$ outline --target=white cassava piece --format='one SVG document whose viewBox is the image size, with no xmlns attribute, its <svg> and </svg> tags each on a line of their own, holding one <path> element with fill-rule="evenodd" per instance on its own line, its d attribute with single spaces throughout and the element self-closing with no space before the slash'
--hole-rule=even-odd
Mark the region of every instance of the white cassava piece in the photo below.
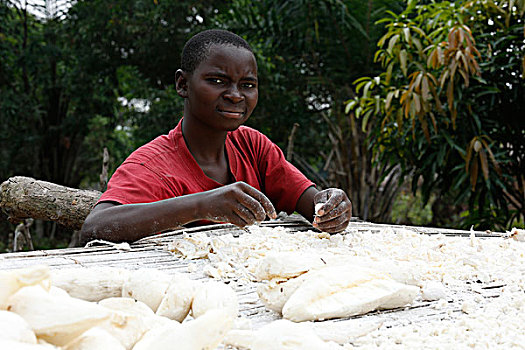
<svg viewBox="0 0 525 350">
<path fill-rule="evenodd" d="M 400 307 L 412 302 L 419 293 L 419 289 L 399 283 L 391 279 L 387 273 L 359 266 L 352 258 L 336 259 L 330 254 L 321 255 L 312 253 L 304 253 L 297 251 L 288 252 L 269 252 L 259 263 L 255 271 L 255 275 L 258 280 L 270 279 L 267 283 L 260 284 L 257 290 L 258 294 L 265 306 L 274 311 L 282 313 L 284 317 L 295 321 L 316 320 L 344 317 L 362 314 L 378 309 Z M 344 265 L 338 267 L 332 266 L 338 262 L 346 261 Z M 290 305 L 285 307 L 291 297 Z"/>
<path fill-rule="evenodd" d="M 393 280 L 383 273 L 353 265 L 342 265 L 338 266 L 328 266 L 318 270 L 314 270 L 307 273 L 304 281 L 290 297 L 283 307 L 282 313 L 284 318 L 297 322 L 312 320 L 320 320 L 364 314 L 377 309 L 390 309 L 405 306 L 413 301 L 419 293 L 419 288 L 399 283 Z"/>
<path fill-rule="evenodd" d="M 525 242 L 525 229 L 520 229 L 514 228 L 510 231 L 509 236 L 510 237 L 515 240 L 521 242 Z"/>
<path fill-rule="evenodd" d="M 140 269 L 132 272 L 126 282 L 125 280 L 122 290 L 122 297 L 130 297 L 140 301 L 146 304 L 155 312 L 156 312 L 170 284 L 171 278 L 169 275 L 159 270 L 153 269 Z"/>
<path fill-rule="evenodd" d="M 6 308 L 10 311 L 0 311 L 0 344 L 6 345 L 0 349 L 25 349 L 31 346 L 38 348 L 70 350 L 92 350 L 171 349 L 176 343 L 178 349 L 196 350 L 216 348 L 226 333 L 230 330 L 238 312 L 238 304 L 235 292 L 228 286 L 219 282 L 202 283 L 190 280 L 182 274 L 168 275 L 158 270 L 146 269 L 125 272 L 127 285 L 124 289 L 119 269 L 107 269 L 108 274 L 103 275 L 105 268 L 88 269 L 84 268 L 72 269 L 61 274 L 55 281 L 77 295 L 90 299 L 94 298 L 86 293 L 94 288 L 87 280 L 96 285 L 110 285 L 108 277 L 111 273 L 117 280 L 115 284 L 121 286 L 107 288 L 112 292 L 99 292 L 95 299 L 99 299 L 101 295 L 114 295 L 116 290 L 150 302 L 150 306 L 141 301 L 126 297 L 112 297 L 100 300 L 98 304 L 71 297 L 67 292 L 50 284 L 50 278 L 47 267 L 38 267 L 11 271 L 4 280 L 14 286 L 8 290 L 16 292 L 7 299 Z M 158 302 L 163 305 L 159 312 L 184 320 L 190 309 L 196 293 L 197 295 L 193 316 L 198 319 L 186 321 L 182 326 L 177 321 L 155 314 L 151 307 Z M 139 286 L 140 281 L 145 282 L 150 289 Z M 74 278 L 73 269 L 79 273 Z M 21 285 L 30 285 L 16 290 Z M 162 302 L 157 301 L 162 294 Z M 154 283 L 147 281 L 148 276 Z"/>
<path fill-rule="evenodd" d="M 163 326 L 150 329 L 149 331 L 145 333 L 132 349 L 134 350 L 165 349 L 169 349 L 170 344 L 168 343 L 172 342 L 171 346 L 174 347 L 175 346 L 173 334 L 179 334 L 179 329 L 183 325 L 176 323 L 172 324 L 168 324 Z"/>
<path fill-rule="evenodd" d="M 135 301 L 134 299 L 121 297 L 122 298 L 111 298 L 100 301 L 99 305 L 106 307 L 112 311 L 110 318 L 97 326 L 106 331 L 113 336 L 123 345 L 125 349 L 132 349 L 134 345 L 138 342 L 145 333 L 152 329 L 174 324 L 178 325 L 177 322 L 154 314 L 152 310 L 145 304 L 139 301 Z"/>
<path fill-rule="evenodd" d="M 264 326 L 256 332 L 250 350 L 272 350 L 276 349 L 285 350 L 336 350 L 343 348 L 335 342 L 326 342 L 319 338 L 311 326 L 306 323 L 296 323 L 285 320 L 278 320 Z"/>
<path fill-rule="evenodd" d="M 169 350 L 173 349 L 184 350 L 212 350 L 216 348 L 222 340 L 226 334 L 232 327 L 233 321 L 229 313 L 220 309 L 212 309 L 193 321 L 186 322 L 178 326 L 170 326 L 154 329 L 145 334 L 141 340 L 136 344 L 133 350 Z"/>
<path fill-rule="evenodd" d="M 177 273 L 173 275 L 168 288 L 155 314 L 180 322 L 181 322 L 186 318 L 190 310 L 195 294 L 199 287 L 200 283 L 191 280 L 182 274 Z"/>
<path fill-rule="evenodd" d="M 109 267 L 94 267 L 92 268 L 73 268 L 54 270 L 51 271 L 51 281 L 52 285 L 60 288 L 66 291 L 71 297 L 78 298 L 83 300 L 97 302 L 103 299 L 114 297 L 120 297 L 122 294 L 123 283 L 129 279 L 130 273 L 128 270 Z"/>
<path fill-rule="evenodd" d="M 64 347 L 63 346 L 63 350 L 126 350 L 126 348 L 113 336 L 105 330 L 99 327 L 95 327 L 88 330 L 75 339 Z"/>
<path fill-rule="evenodd" d="M 105 329 L 119 340 L 127 349 L 131 349 L 136 342 L 141 338 L 143 334 L 152 329 L 172 325 L 177 326 L 179 322 L 155 314 L 147 305 L 140 301 L 129 298 L 111 298 L 99 301 L 99 304 L 115 312 L 110 319 L 103 322 L 99 327 Z"/>
<path fill-rule="evenodd" d="M 238 314 L 239 307 L 235 291 L 229 286 L 221 282 L 214 282 L 208 282 L 200 285 L 193 299 L 193 302 L 191 306 L 193 317 L 198 318 L 206 314 L 209 310 L 216 309 L 220 309 L 229 316 L 232 320 L 236 318 Z"/>
<path fill-rule="evenodd" d="M 8 310 L 16 313 L 25 319 L 33 329 L 37 337 L 55 345 L 61 346 L 65 345 L 88 329 L 104 321 L 110 316 L 110 312 L 101 306 L 96 304 L 69 297 L 67 293 L 53 286 L 49 292 L 37 285 L 22 288 L 8 299 Z"/>
<path fill-rule="evenodd" d="M 239 329 L 231 329 L 225 336 L 222 342 L 225 346 L 229 346 L 234 348 L 247 349 L 252 349 L 255 333 L 253 330 Z"/>
<path fill-rule="evenodd" d="M 5 310 L 7 307 L 7 301 L 11 295 L 15 293 L 20 289 L 24 287 L 40 284 L 45 288 L 49 289 L 49 267 L 44 265 L 37 265 L 29 268 L 6 271 L 0 271 L 0 310 Z"/>
<path fill-rule="evenodd" d="M 308 275 L 304 274 L 295 278 L 288 279 L 274 278 L 266 283 L 261 283 L 257 288 L 257 292 L 260 299 L 268 309 L 281 313 L 284 306 L 290 297 L 299 287 L 304 281 L 307 276 Z"/>
<path fill-rule="evenodd" d="M 435 281 L 429 281 L 422 284 L 421 289 L 421 294 L 422 300 L 427 301 L 433 301 L 442 299 L 446 299 L 447 297 L 446 289 L 441 282 Z"/>
<path fill-rule="evenodd" d="M 19 315 L 9 311 L 0 310 L 0 339 L 26 343 L 32 344 L 36 344 L 37 340 L 35 335 L 32 329 L 28 323 Z"/>
<path fill-rule="evenodd" d="M 286 350 L 340 350 L 344 348 L 332 341 L 324 341 L 317 333 L 310 323 L 296 323 L 286 320 L 277 320 L 266 325 L 256 331 L 250 330 L 243 330 L 233 329 L 229 331 L 223 340 L 223 344 L 234 348 L 254 350 L 271 350 L 275 349 Z"/>
<path fill-rule="evenodd" d="M 151 329 L 150 323 L 148 317 L 137 314 L 123 312 L 121 311 L 112 310 L 109 318 L 96 327 L 105 331 L 118 341 L 125 349 L 131 349 L 149 329 Z"/>
<path fill-rule="evenodd" d="M 134 315 L 145 317 L 149 317 L 154 315 L 154 312 L 144 303 L 128 297 L 112 297 L 99 301 L 98 304 L 112 310 Z"/>
<path fill-rule="evenodd" d="M 320 255 L 312 254 L 304 254 L 304 252 L 296 251 L 290 252 L 270 252 L 261 260 L 256 269 L 255 274 L 256 278 L 261 281 L 275 278 L 286 279 L 296 277 L 309 271 L 315 268 L 321 268 L 326 264 Z"/>
<path fill-rule="evenodd" d="M 60 349 L 56 347 L 49 344 L 33 344 L 18 342 L 10 340 L 4 340 L 0 339 L 0 349 L 19 350 L 58 350 Z"/>
</svg>

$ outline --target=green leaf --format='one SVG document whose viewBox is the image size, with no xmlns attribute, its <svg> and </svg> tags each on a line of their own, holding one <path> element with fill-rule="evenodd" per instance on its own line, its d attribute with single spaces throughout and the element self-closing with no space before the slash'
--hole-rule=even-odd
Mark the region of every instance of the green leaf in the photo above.
<svg viewBox="0 0 525 350">
<path fill-rule="evenodd" d="M 403 116 L 402 109 L 399 109 L 398 108 L 396 121 L 398 125 L 398 129 L 401 133 L 401 131 L 403 127 Z"/>
<path fill-rule="evenodd" d="M 426 36 L 425 32 L 418 27 L 416 26 L 411 26 L 411 29 L 419 34 L 422 38 L 426 38 Z"/>
<path fill-rule="evenodd" d="M 365 132 L 366 132 L 366 130 L 367 124 L 369 119 L 372 114 L 373 110 L 371 109 L 369 109 L 364 115 L 362 122 L 362 131 Z"/>
<path fill-rule="evenodd" d="M 366 77 L 362 77 L 355 80 L 354 80 L 353 84 L 355 85 L 356 84 L 362 83 L 361 82 L 370 80 L 370 78 L 365 76 Z"/>
<path fill-rule="evenodd" d="M 400 35 L 399 34 L 395 34 L 390 38 L 387 50 L 388 53 L 392 54 L 393 47 L 394 47 L 399 39 Z"/>
<path fill-rule="evenodd" d="M 375 54 L 374 53 L 374 57 L 373 61 L 376 62 L 381 61 L 379 60 L 384 60 L 384 51 L 382 50 L 377 50 Z"/>
<path fill-rule="evenodd" d="M 429 85 L 427 76 L 425 74 L 422 79 L 421 90 L 422 96 L 424 101 L 428 101 L 430 98 Z"/>
<path fill-rule="evenodd" d="M 408 27 L 404 27 L 403 29 L 402 27 L 402 31 L 404 36 L 405 41 L 410 44 L 411 42 L 410 29 Z"/>
<path fill-rule="evenodd" d="M 470 182 L 472 187 L 472 191 L 475 191 L 478 175 L 478 162 L 477 158 L 474 158 L 470 169 Z"/>
<path fill-rule="evenodd" d="M 388 92 L 386 99 L 385 105 L 385 109 L 388 110 L 390 109 L 390 107 L 394 93 L 395 92 L 392 91 Z"/>
<path fill-rule="evenodd" d="M 345 109 L 345 114 L 348 114 L 353 108 L 356 104 L 357 103 L 356 100 L 350 100 L 348 101 L 347 101 Z"/>
<path fill-rule="evenodd" d="M 407 77 L 407 51 L 403 49 L 404 50 L 401 50 L 399 54 L 400 64 L 401 69 L 405 77 L 406 75 Z"/>
<path fill-rule="evenodd" d="M 385 80 L 386 84 L 389 84 L 392 76 L 392 72 L 394 64 L 394 62 L 391 62 L 387 67 L 386 74 L 386 78 Z"/>
<path fill-rule="evenodd" d="M 480 152 L 479 151 L 479 155 L 482 171 L 483 175 L 486 181 L 487 180 L 489 179 L 489 171 L 487 157 L 485 152 L 482 148 Z"/>
<path fill-rule="evenodd" d="M 364 86 L 369 82 L 370 82 L 370 78 L 366 77 L 366 78 L 360 81 L 356 86 L 356 93 L 359 93 L 360 91 L 363 87 Z"/>
<path fill-rule="evenodd" d="M 416 47 L 418 51 L 418 52 L 421 56 L 423 50 L 421 42 L 418 38 L 414 37 L 412 37 L 412 42 Z"/>
<path fill-rule="evenodd" d="M 362 96 L 364 97 L 368 97 L 368 93 L 371 86 L 372 86 L 373 82 L 371 79 L 370 81 L 369 81 L 365 84 Z"/>
<path fill-rule="evenodd" d="M 418 2 L 417 0 L 408 0 L 407 9 L 404 11 L 407 13 L 409 13 L 415 9 Z"/>
<path fill-rule="evenodd" d="M 386 41 L 386 39 L 390 37 L 390 33 L 385 33 L 387 34 L 384 34 L 378 42 L 377 45 L 378 47 L 382 47 Z"/>
<path fill-rule="evenodd" d="M 361 114 L 363 110 L 361 106 L 360 106 L 358 107 L 357 107 L 355 111 L 355 115 L 356 119 L 359 119 Z"/>
</svg>

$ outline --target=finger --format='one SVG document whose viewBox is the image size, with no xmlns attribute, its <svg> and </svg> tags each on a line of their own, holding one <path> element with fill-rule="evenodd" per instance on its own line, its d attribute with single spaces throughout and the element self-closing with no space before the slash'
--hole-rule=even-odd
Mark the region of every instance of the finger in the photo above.
<svg viewBox="0 0 525 350">
<path fill-rule="evenodd" d="M 247 211 L 248 209 L 255 219 L 255 221 L 260 222 L 264 220 L 266 216 L 266 213 L 264 208 L 261 203 L 251 196 L 247 194 L 245 194 L 241 199 L 239 205 L 243 206 Z"/>
<path fill-rule="evenodd" d="M 254 215 L 250 210 L 245 207 L 241 205 L 234 207 L 234 213 L 242 220 L 241 224 L 243 225 L 241 226 L 247 226 L 252 225 L 257 221 L 255 216 Z"/>
<path fill-rule="evenodd" d="M 345 213 L 344 214 L 344 215 L 338 216 L 326 221 L 320 222 L 321 221 L 316 221 L 315 223 L 319 229 L 326 229 L 335 227 L 341 224 L 350 220 L 350 216 Z"/>
<path fill-rule="evenodd" d="M 321 215 L 325 215 L 323 214 L 328 213 L 333 210 L 343 201 L 344 197 L 344 192 L 340 190 L 328 189 L 327 192 L 328 198 L 324 206 L 323 207 L 323 212 L 319 214 Z"/>
<path fill-rule="evenodd" d="M 327 212 L 323 215 L 318 215 L 313 219 L 317 223 L 322 223 L 327 222 L 334 219 L 335 218 L 343 216 L 347 216 L 350 217 L 351 215 L 351 205 L 347 202 L 343 201 L 339 203 L 339 204 L 336 208 L 331 210 Z"/>
<path fill-rule="evenodd" d="M 349 221 L 346 221 L 334 227 L 324 228 L 318 227 L 321 231 L 326 232 L 332 234 L 339 233 L 343 231 L 348 227 Z"/>
<path fill-rule="evenodd" d="M 267 214 L 269 217 L 273 219 L 277 218 L 277 214 L 275 209 L 273 205 L 269 199 L 261 192 L 253 187 L 247 184 L 243 184 L 245 185 L 243 189 L 247 193 L 257 201 L 262 206 L 265 213 L 264 217 L 260 221 L 264 220 L 264 218 Z"/>
<path fill-rule="evenodd" d="M 251 225 L 250 223 L 249 223 L 237 213 L 234 210 L 228 217 L 226 221 L 222 221 L 224 222 L 228 222 L 238 227 L 244 228 L 243 227 Z"/>
<path fill-rule="evenodd" d="M 316 214 L 320 214 L 322 215 L 326 212 L 324 204 L 325 204 L 328 200 L 329 196 L 329 192 L 328 190 L 324 190 L 319 192 L 314 196 L 314 205 L 321 204 L 323 204 L 315 213 Z"/>
<path fill-rule="evenodd" d="M 325 211 L 325 204 L 326 203 L 323 202 L 315 204 L 314 209 L 314 216 L 324 215 Z"/>
<path fill-rule="evenodd" d="M 237 226 L 246 226 L 246 224 L 243 219 L 238 216 L 232 209 L 232 210 L 233 211 L 226 215 L 216 216 L 207 217 L 206 220 L 217 223 L 229 223 L 233 224 Z"/>
<path fill-rule="evenodd" d="M 350 221 L 351 216 L 349 215 L 345 215 L 333 219 L 327 222 L 321 223 L 315 223 L 314 221 L 314 227 L 315 227 L 325 232 L 334 233 L 339 232 L 345 229 L 348 225 Z"/>
</svg>

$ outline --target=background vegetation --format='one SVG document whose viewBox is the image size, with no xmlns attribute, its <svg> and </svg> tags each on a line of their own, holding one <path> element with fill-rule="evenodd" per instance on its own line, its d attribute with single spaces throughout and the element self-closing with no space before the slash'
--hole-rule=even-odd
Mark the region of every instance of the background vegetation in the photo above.
<svg viewBox="0 0 525 350">
<path fill-rule="evenodd" d="M 175 93 L 173 82 L 183 44 L 196 32 L 209 28 L 227 28 L 248 39 L 257 54 L 261 82 L 259 104 L 248 124 L 264 132 L 286 152 L 291 161 L 322 187 L 336 186 L 347 190 L 354 204 L 354 214 L 364 220 L 500 230 L 524 224 L 525 86 L 524 0 L 430 1 L 284 0 L 178 1 L 174 0 L 50 1 L 41 2 L 0 0 L 0 182 L 14 175 L 25 175 L 73 187 L 97 188 L 104 146 L 110 150 L 110 174 L 132 150 L 160 134 L 168 132 L 181 117 L 182 101 Z M 51 224 L 37 224 L 37 247 L 66 246 L 70 234 Z M 4 249 L 14 226 L 2 218 L 0 225 L 0 249 Z M 292 147 L 288 139 L 296 123 Z"/>
<path fill-rule="evenodd" d="M 373 146 L 380 163 L 397 163 L 401 165 L 403 177 L 411 180 L 414 193 L 420 186 L 425 204 L 432 195 L 438 196 L 434 206 L 435 224 L 443 225 L 455 214 L 454 210 L 465 210 L 459 225 L 466 227 L 474 226 L 481 229 L 502 229 L 523 222 L 525 211 L 525 83 L 524 1 L 505 1 L 479 1 L 431 2 L 425 5 L 410 1 L 406 10 L 399 14 L 392 13 L 380 22 L 386 25 L 387 32 L 379 41 L 375 59 L 383 67 L 379 75 L 358 79 L 356 87 L 359 96 L 348 102 L 347 109 L 359 117 L 363 128 L 375 135 Z M 452 208 L 444 203 L 453 203 Z"/>
</svg>

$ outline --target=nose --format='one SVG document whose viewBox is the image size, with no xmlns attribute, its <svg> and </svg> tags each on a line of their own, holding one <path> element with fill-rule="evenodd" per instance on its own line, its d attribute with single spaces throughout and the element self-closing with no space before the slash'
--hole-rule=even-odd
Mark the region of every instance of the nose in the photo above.
<svg viewBox="0 0 525 350">
<path fill-rule="evenodd" d="M 224 97 L 234 103 L 238 103 L 244 100 L 244 97 L 239 90 L 236 84 L 232 84 L 231 86 L 224 95 Z"/>
</svg>

